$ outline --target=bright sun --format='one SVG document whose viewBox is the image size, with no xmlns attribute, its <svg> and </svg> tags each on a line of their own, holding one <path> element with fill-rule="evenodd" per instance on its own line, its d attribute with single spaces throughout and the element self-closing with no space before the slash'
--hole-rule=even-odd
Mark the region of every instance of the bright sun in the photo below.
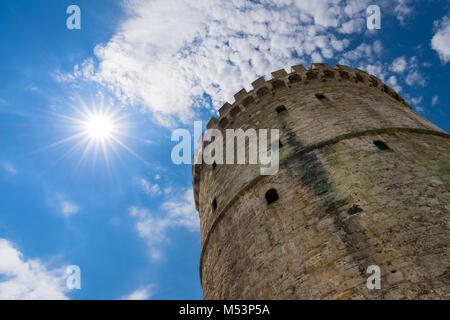
<svg viewBox="0 0 450 320">
<path fill-rule="evenodd" d="M 82 150 L 81 157 L 77 166 L 82 163 L 89 154 L 93 154 L 94 161 L 96 161 L 98 153 L 102 154 L 109 172 L 111 152 L 119 156 L 119 149 L 121 148 L 146 163 L 148 163 L 129 147 L 125 144 L 124 140 L 127 136 L 126 130 L 134 126 L 126 120 L 127 116 L 123 113 L 123 109 L 118 107 L 105 107 L 102 100 L 99 104 L 91 107 L 87 106 L 80 98 L 78 107 L 72 107 L 76 111 L 77 117 L 57 114 L 56 115 L 68 122 L 70 127 L 74 128 L 75 133 L 46 147 L 47 148 L 55 147 L 61 144 L 73 141 L 74 145 L 61 156 L 61 159 L 71 154 L 78 149 Z"/>
<path fill-rule="evenodd" d="M 87 135 L 94 139 L 103 139 L 110 138 L 114 133 L 114 123 L 112 119 L 106 115 L 91 115 L 87 120 L 85 124 L 85 131 Z"/>
</svg>

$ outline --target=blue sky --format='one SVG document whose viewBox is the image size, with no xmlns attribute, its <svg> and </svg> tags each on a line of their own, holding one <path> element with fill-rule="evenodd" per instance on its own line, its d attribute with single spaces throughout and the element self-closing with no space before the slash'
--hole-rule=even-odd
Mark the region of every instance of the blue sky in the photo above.
<svg viewBox="0 0 450 320">
<path fill-rule="evenodd" d="M 191 165 L 173 165 L 170 155 L 174 144 L 169 137 L 175 128 L 193 129 L 193 120 L 207 121 L 225 101 L 232 101 L 232 95 L 243 87 L 250 89 L 250 83 L 258 77 L 279 69 L 302 63 L 307 67 L 313 62 L 339 63 L 361 68 L 378 76 L 395 89 L 422 115 L 448 132 L 450 127 L 448 78 L 450 55 L 450 15 L 447 1 L 225 1 L 123 1 L 97 0 L 91 1 L 3 0 L 0 5 L 0 195 L 0 298 L 139 299 L 201 299 L 202 295 L 198 272 L 200 241 L 198 217 L 192 201 Z M 112 140 L 104 151 L 86 148 L 89 142 L 78 138 L 54 144 L 81 132 L 79 120 L 102 107 L 111 112 L 117 112 L 117 137 L 125 148 Z M 67 290 L 64 272 L 67 265 L 79 265 L 82 275 L 82 290 Z M 381 6 L 381 30 L 367 30 L 365 10 L 370 3 Z M 81 7 L 81 30 L 68 30 L 66 9 L 71 3 Z"/>
</svg>

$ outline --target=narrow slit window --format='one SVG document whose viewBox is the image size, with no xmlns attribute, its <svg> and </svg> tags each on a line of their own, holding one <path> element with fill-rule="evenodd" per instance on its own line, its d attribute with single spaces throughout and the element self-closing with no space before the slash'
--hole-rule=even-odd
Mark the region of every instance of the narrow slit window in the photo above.
<svg viewBox="0 0 450 320">
<path fill-rule="evenodd" d="M 214 212 L 217 208 L 217 201 L 215 197 L 212 203 L 212 208 Z"/>
<path fill-rule="evenodd" d="M 315 93 L 315 97 L 319 100 L 327 100 L 327 97 L 325 95 L 321 93 L 317 93 L 316 95 Z"/>
<path fill-rule="evenodd" d="M 276 108 L 276 112 L 279 114 L 287 111 L 286 107 L 283 105 L 280 106 Z"/>
<path fill-rule="evenodd" d="M 378 149 L 382 151 L 389 150 L 391 149 L 382 141 L 377 140 L 372 142 L 374 143 L 374 144 Z"/>
<path fill-rule="evenodd" d="M 279 198 L 277 191 L 275 189 L 271 189 L 266 192 L 265 196 L 267 204 L 269 205 L 274 202 L 276 202 Z"/>
<path fill-rule="evenodd" d="M 217 166 L 217 163 L 214 161 L 212 165 L 212 169 L 215 170 Z"/>
</svg>

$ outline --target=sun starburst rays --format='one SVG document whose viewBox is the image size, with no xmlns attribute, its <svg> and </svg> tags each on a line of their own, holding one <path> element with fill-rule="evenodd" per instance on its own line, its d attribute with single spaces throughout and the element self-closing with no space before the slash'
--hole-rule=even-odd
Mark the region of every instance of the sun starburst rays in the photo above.
<svg viewBox="0 0 450 320">
<path fill-rule="evenodd" d="M 93 103 L 90 107 L 80 98 L 76 106 L 71 105 L 73 111 L 72 115 L 62 114 L 53 114 L 54 117 L 61 119 L 61 123 L 66 123 L 65 128 L 71 131 L 71 135 L 53 143 L 42 149 L 49 149 L 70 143 L 74 144 L 58 158 L 57 162 L 72 155 L 79 149 L 81 154 L 74 168 L 76 170 L 92 155 L 93 164 L 97 163 L 99 156 L 103 158 L 105 167 L 110 175 L 111 173 L 111 159 L 112 153 L 120 159 L 120 148 L 142 161 L 147 162 L 128 146 L 124 143 L 124 138 L 128 136 L 127 131 L 132 127 L 121 107 L 105 107 L 103 99 L 97 104 Z"/>
</svg>

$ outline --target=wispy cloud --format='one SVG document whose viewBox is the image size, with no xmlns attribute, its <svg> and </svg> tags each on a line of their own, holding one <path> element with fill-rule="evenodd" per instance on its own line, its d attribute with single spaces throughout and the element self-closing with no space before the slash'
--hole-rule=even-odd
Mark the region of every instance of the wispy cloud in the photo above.
<svg viewBox="0 0 450 320">
<path fill-rule="evenodd" d="M 424 113 L 425 112 L 425 108 L 418 106 L 416 106 L 414 107 L 416 111 L 420 113 Z"/>
<path fill-rule="evenodd" d="M 405 70 L 407 66 L 407 62 L 405 56 L 403 56 L 396 58 L 392 63 L 390 69 L 395 72 L 398 73 L 403 73 Z"/>
<path fill-rule="evenodd" d="M 162 193 L 160 186 L 157 184 L 151 184 L 150 182 L 143 178 L 140 178 L 139 181 L 140 185 L 144 192 L 150 197 L 155 197 L 161 195 Z"/>
<path fill-rule="evenodd" d="M 153 286 L 148 286 L 137 289 L 136 291 L 135 291 L 121 298 L 121 300 L 148 300 L 152 297 L 153 293 Z"/>
<path fill-rule="evenodd" d="M 438 54 L 441 60 L 444 64 L 450 61 L 450 16 L 446 16 L 440 20 L 435 22 L 435 26 L 436 32 L 433 37 L 431 41 L 431 46 Z"/>
<path fill-rule="evenodd" d="M 3 162 L 2 167 L 8 174 L 15 175 L 17 172 L 15 167 L 10 163 L 4 163 Z"/>
<path fill-rule="evenodd" d="M 412 86 L 417 85 L 421 86 L 425 86 L 427 82 L 425 77 L 420 71 L 420 67 L 419 60 L 416 55 L 409 58 L 402 56 L 395 59 L 390 66 L 390 70 L 405 77 L 405 81 L 407 85 Z"/>
<path fill-rule="evenodd" d="M 45 264 L 38 260 L 25 260 L 22 253 L 14 247 L 12 243 L 5 239 L 0 239 L 0 299 L 13 300 L 31 300 L 56 299 L 60 300 L 68 298 L 66 294 L 65 279 L 66 277 L 62 269 L 48 270 Z"/>
<path fill-rule="evenodd" d="M 199 218 L 194 206 L 193 195 L 192 189 L 187 189 L 182 195 L 181 200 L 179 195 L 174 199 L 168 199 L 161 205 L 160 209 L 156 214 L 145 208 L 141 208 L 133 206 L 129 208 L 129 215 L 136 219 L 136 228 L 138 235 L 146 241 L 149 248 L 151 258 L 155 260 L 160 259 L 162 254 L 160 246 L 163 242 L 167 241 L 167 232 L 172 228 L 184 228 L 191 232 L 198 232 L 199 228 Z"/>
<path fill-rule="evenodd" d="M 435 106 L 439 101 L 439 99 L 438 95 L 434 95 L 432 98 L 431 104 L 433 105 L 431 106 Z"/>
<path fill-rule="evenodd" d="M 68 217 L 72 215 L 77 213 L 79 211 L 79 207 L 76 205 L 67 201 L 62 201 L 61 204 L 61 210 L 62 214 L 66 217 Z"/>
<path fill-rule="evenodd" d="M 405 25 L 408 18 L 412 16 L 414 12 L 414 7 L 413 9 L 414 2 L 411 0 L 400 0 L 396 1 L 392 1 L 395 5 L 394 9 L 394 13 L 402 25 Z"/>
<path fill-rule="evenodd" d="M 406 95 L 405 98 L 417 112 L 421 113 L 425 113 L 426 109 L 420 104 L 423 102 L 423 96 L 411 97 L 410 95 Z"/>
<path fill-rule="evenodd" d="M 422 102 L 423 98 L 423 96 L 419 96 L 421 97 L 413 97 L 411 100 L 414 105 L 420 104 Z"/>
<path fill-rule="evenodd" d="M 392 88 L 398 92 L 400 92 L 402 89 L 402 87 L 398 85 L 398 81 L 396 76 L 394 75 L 390 77 L 389 78 L 387 82 Z"/>
</svg>

